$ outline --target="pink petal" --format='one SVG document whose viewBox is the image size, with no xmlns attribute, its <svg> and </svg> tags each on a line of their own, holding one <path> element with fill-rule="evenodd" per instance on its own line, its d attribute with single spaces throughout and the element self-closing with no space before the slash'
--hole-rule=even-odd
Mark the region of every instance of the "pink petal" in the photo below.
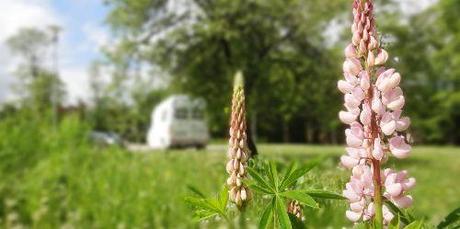
<svg viewBox="0 0 460 229">
<path fill-rule="evenodd" d="M 360 115 L 360 120 L 362 124 L 366 126 L 370 125 L 371 121 L 371 118 L 372 114 L 371 109 L 368 104 L 364 104 L 363 107 L 363 109 Z"/>
<path fill-rule="evenodd" d="M 347 210 L 346 212 L 346 216 L 350 221 L 354 222 L 358 221 L 361 217 L 361 213 L 357 213 L 352 211 Z"/>
<path fill-rule="evenodd" d="M 345 105 L 352 108 L 355 108 L 359 106 L 361 102 L 362 101 L 357 98 L 353 96 L 355 95 L 349 93 L 347 94 L 346 94 L 344 98 L 345 100 Z"/>
<path fill-rule="evenodd" d="M 373 147 L 372 155 L 374 159 L 380 160 L 382 159 L 384 154 L 381 144 L 380 138 L 376 138 L 374 141 L 374 149 Z"/>
<path fill-rule="evenodd" d="M 392 110 L 398 110 L 402 109 L 402 108 L 405 104 L 405 100 L 404 96 L 400 96 L 398 97 L 394 100 L 387 104 L 387 107 Z"/>
<path fill-rule="evenodd" d="M 346 94 L 346 93 L 350 93 L 353 89 L 354 88 L 353 85 L 352 85 L 348 82 L 343 80 L 339 80 L 337 84 L 338 89 L 343 93 Z"/>
<path fill-rule="evenodd" d="M 349 200 L 353 202 L 359 201 L 361 197 L 356 193 L 351 190 L 346 189 L 346 190 L 343 191 L 343 196 Z"/>
<path fill-rule="evenodd" d="M 378 55 L 377 53 L 377 57 L 375 59 L 375 65 L 379 65 L 383 64 L 387 61 L 388 57 L 388 53 L 383 49 L 380 49 Z"/>
<path fill-rule="evenodd" d="M 352 168 L 358 164 L 359 163 L 359 159 L 344 155 L 340 157 L 341 161 L 341 164 L 347 168 Z"/>
<path fill-rule="evenodd" d="M 364 90 L 366 91 L 367 90 L 370 88 L 370 79 L 369 75 L 367 71 L 361 71 L 360 76 L 360 87 Z"/>
<path fill-rule="evenodd" d="M 390 150 L 393 155 L 398 158 L 404 158 L 408 157 L 411 150 L 411 146 L 405 142 L 404 138 L 401 136 L 394 136 L 396 137 L 392 137 L 389 141 Z"/>
<path fill-rule="evenodd" d="M 394 216 L 388 208 L 384 205 L 383 204 L 382 211 L 384 220 L 386 225 L 389 224 L 394 217 Z"/>
<path fill-rule="evenodd" d="M 403 189 L 401 184 L 399 183 L 396 183 L 386 186 L 386 190 L 392 197 L 399 196 L 401 193 Z"/>
<path fill-rule="evenodd" d="M 392 201 L 397 207 L 402 208 L 407 208 L 411 206 L 413 202 L 412 196 L 408 195 L 407 196 L 403 196 L 395 198 L 392 199 Z"/>
<path fill-rule="evenodd" d="M 396 128 L 396 125 L 394 121 L 390 121 L 390 122 L 383 124 L 381 124 L 381 127 L 382 131 L 385 135 L 389 136 L 393 134 Z"/>
<path fill-rule="evenodd" d="M 362 69 L 362 67 L 360 61 L 356 58 L 347 58 L 344 63 L 343 66 L 343 71 L 346 73 L 348 73 L 355 76 L 359 74 L 359 73 Z"/>
<path fill-rule="evenodd" d="M 410 118 L 406 117 L 404 117 L 400 119 L 396 122 L 396 130 L 399 131 L 403 131 L 407 129 L 410 125 L 411 121 L 410 122 Z"/>
<path fill-rule="evenodd" d="M 357 115 L 353 114 L 354 113 L 344 111 L 340 111 L 339 114 L 339 118 L 342 122 L 346 124 L 350 124 L 354 122 L 357 118 Z"/>
<path fill-rule="evenodd" d="M 404 182 L 402 183 L 403 187 L 404 190 L 406 191 L 412 189 L 416 184 L 416 179 L 412 177 L 410 178 L 409 178 Z"/>
</svg>

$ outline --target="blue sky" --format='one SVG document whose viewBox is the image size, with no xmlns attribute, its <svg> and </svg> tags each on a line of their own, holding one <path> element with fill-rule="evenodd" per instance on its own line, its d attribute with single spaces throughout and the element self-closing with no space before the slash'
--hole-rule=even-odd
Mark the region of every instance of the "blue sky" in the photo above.
<svg viewBox="0 0 460 229">
<path fill-rule="evenodd" d="M 15 78 L 12 73 L 20 60 L 11 55 L 4 42 L 9 37 L 16 33 L 21 27 L 32 27 L 44 29 L 51 24 L 58 24 L 63 28 L 59 50 L 60 61 L 59 66 L 61 78 L 64 82 L 66 86 L 68 97 L 68 102 L 73 103 L 80 99 L 86 100 L 89 96 L 88 87 L 88 77 L 87 70 L 90 63 L 94 60 L 100 58 L 100 47 L 107 44 L 110 40 L 108 30 L 104 23 L 108 9 L 100 0 L 0 0 L 1 11 L 0 16 L 0 34 L 0 101 L 10 100 L 15 98 L 15 94 L 10 86 L 15 84 Z"/>
<path fill-rule="evenodd" d="M 11 88 L 15 83 L 15 78 L 12 73 L 20 60 L 11 55 L 3 42 L 9 37 L 13 35 L 22 27 L 33 27 L 42 29 L 46 29 L 49 24 L 57 24 L 63 27 L 62 37 L 59 49 L 60 64 L 59 65 L 61 80 L 65 83 L 67 95 L 67 103 L 75 103 L 79 100 L 89 101 L 90 93 L 88 79 L 88 69 L 89 65 L 93 60 L 101 58 L 100 47 L 105 45 L 109 45 L 113 40 L 104 21 L 109 10 L 103 3 L 103 0 L 0 0 L 0 104 L 4 101 L 13 100 L 17 97 Z M 394 0 L 400 4 L 394 4 L 408 14 L 421 10 L 434 3 L 439 0 Z"/>
</svg>

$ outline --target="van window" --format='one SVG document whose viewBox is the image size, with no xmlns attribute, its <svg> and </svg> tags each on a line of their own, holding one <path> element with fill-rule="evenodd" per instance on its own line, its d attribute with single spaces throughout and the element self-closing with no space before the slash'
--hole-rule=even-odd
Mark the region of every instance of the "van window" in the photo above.
<svg viewBox="0 0 460 229">
<path fill-rule="evenodd" d="M 177 108 L 175 111 L 175 116 L 174 114 L 175 119 L 181 120 L 183 119 L 187 119 L 188 115 L 188 110 L 185 108 Z"/>
<path fill-rule="evenodd" d="M 193 119 L 200 120 L 202 120 L 204 118 L 204 114 L 202 109 L 196 108 L 194 110 L 193 108 L 192 115 Z"/>
</svg>

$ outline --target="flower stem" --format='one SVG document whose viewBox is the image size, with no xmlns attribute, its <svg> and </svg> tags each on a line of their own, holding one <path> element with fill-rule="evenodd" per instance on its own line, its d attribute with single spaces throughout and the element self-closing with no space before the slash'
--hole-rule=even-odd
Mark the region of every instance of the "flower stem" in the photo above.
<svg viewBox="0 0 460 229">
<path fill-rule="evenodd" d="M 374 199 L 375 217 L 375 221 L 374 221 L 376 229 L 382 229 L 383 227 L 383 223 L 382 202 L 381 183 L 380 166 L 380 162 L 377 160 L 373 159 L 372 162 L 373 168 L 373 172 L 374 192 Z"/>
</svg>

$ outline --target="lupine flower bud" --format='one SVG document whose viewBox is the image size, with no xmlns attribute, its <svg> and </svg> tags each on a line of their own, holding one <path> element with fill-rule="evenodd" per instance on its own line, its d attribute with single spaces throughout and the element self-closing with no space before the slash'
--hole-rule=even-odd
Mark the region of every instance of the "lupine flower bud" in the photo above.
<svg viewBox="0 0 460 229">
<path fill-rule="evenodd" d="M 343 71 L 346 73 L 350 74 L 354 76 L 358 75 L 359 73 L 362 69 L 362 67 L 359 60 L 355 58 L 349 58 L 344 62 L 343 67 Z"/>
<path fill-rule="evenodd" d="M 347 58 L 353 58 L 357 56 L 356 51 L 353 45 L 354 44 L 350 44 L 345 48 L 344 53 Z"/>
<path fill-rule="evenodd" d="M 375 65 L 380 65 L 385 64 L 388 58 L 388 54 L 384 49 L 380 49 L 375 59 Z"/>
<path fill-rule="evenodd" d="M 362 90 L 367 91 L 370 87 L 370 79 L 369 75 L 367 71 L 362 71 L 360 74 L 360 88 L 361 86 Z"/>
<path fill-rule="evenodd" d="M 353 222 L 370 220 L 376 216 L 376 209 L 381 217 L 378 222 L 388 225 L 394 216 L 382 200 L 383 196 L 397 206 L 403 208 L 410 207 L 413 198 L 405 193 L 415 185 L 415 178 L 407 178 L 407 172 L 403 171 L 398 173 L 387 169 L 382 171 L 380 166 L 385 163 L 390 154 L 398 158 L 404 158 L 409 155 L 411 148 L 402 132 L 410 126 L 410 118 L 401 116 L 405 101 L 402 90 L 399 86 L 402 77 L 393 68 L 387 69 L 383 66 L 388 61 L 388 53 L 383 49 L 379 45 L 373 14 L 373 0 L 354 0 L 353 8 L 352 43 L 346 47 L 345 52 L 346 59 L 343 66 L 345 80 L 340 80 L 337 86 L 344 95 L 346 111 L 339 111 L 339 118 L 344 123 L 351 126 L 345 130 L 347 148 L 346 155 L 341 156 L 340 162 L 344 167 L 352 169 L 352 175 L 343 192 L 343 196 L 349 200 L 350 207 L 345 216 Z M 366 63 L 363 67 L 362 63 Z"/>
<path fill-rule="evenodd" d="M 375 57 L 373 53 L 372 52 L 368 52 L 367 61 L 368 68 L 369 67 L 371 67 L 375 65 Z"/>
<path fill-rule="evenodd" d="M 245 102 L 243 78 L 241 72 L 238 72 L 235 77 L 235 81 L 232 102 L 232 107 L 230 125 L 230 135 L 228 153 L 229 160 L 226 166 L 227 173 L 231 176 L 227 180 L 227 184 L 229 187 L 229 198 L 240 208 L 250 199 L 251 195 L 249 189 L 241 181 L 246 178 L 246 168 L 250 153 L 247 143 L 246 123 L 245 112 Z"/>
<path fill-rule="evenodd" d="M 302 210 L 301 206 L 299 202 L 295 200 L 291 200 L 293 201 L 290 201 L 287 208 L 287 212 L 295 216 L 300 220 L 302 220 Z"/>
</svg>

